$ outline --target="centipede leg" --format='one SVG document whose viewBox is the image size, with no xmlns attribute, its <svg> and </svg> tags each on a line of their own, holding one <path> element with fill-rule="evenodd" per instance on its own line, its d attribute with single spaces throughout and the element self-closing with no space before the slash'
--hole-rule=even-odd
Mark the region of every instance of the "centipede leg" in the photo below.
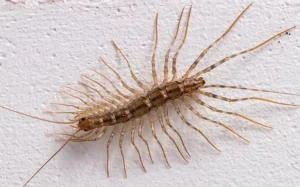
<svg viewBox="0 0 300 187">
<path fill-rule="evenodd" d="M 271 93 L 287 95 L 298 96 L 300 96 L 299 94 L 298 94 L 283 92 L 274 91 L 261 89 L 254 88 L 250 88 L 238 86 L 224 85 L 218 85 L 212 84 L 214 85 L 205 85 L 200 89 L 209 88 L 221 88 L 230 89 L 245 90 L 259 92 Z"/>
<path fill-rule="evenodd" d="M 246 116 L 233 112 L 229 112 L 221 110 L 220 110 L 205 103 L 201 100 L 194 97 L 196 96 L 191 96 L 192 99 L 197 103 L 215 112 L 222 113 L 222 114 L 226 114 L 239 117 L 254 123 L 258 125 L 262 126 L 266 128 L 272 129 L 272 127 L 267 125 L 265 125 L 254 120 Z"/>
<path fill-rule="evenodd" d="M 261 43 L 251 48 L 249 48 L 245 50 L 231 55 L 226 57 L 210 66 L 198 72 L 194 75 L 191 77 L 197 77 L 201 76 L 201 75 L 211 71 L 219 66 L 233 58 L 256 50 L 270 42 L 276 38 L 289 31 L 295 28 L 295 26 L 280 32 L 274 35 L 268 39 Z"/>
<path fill-rule="evenodd" d="M 157 86 L 158 85 L 158 81 L 156 69 L 155 64 L 155 58 L 157 46 L 158 40 L 158 14 L 156 14 L 155 23 L 155 41 L 153 50 L 152 54 L 151 63 L 152 71 L 152 75 L 154 83 L 153 86 Z"/>
<path fill-rule="evenodd" d="M 164 158 L 169 168 L 171 168 L 171 167 L 168 160 L 164 149 L 161 142 L 159 141 L 155 131 L 154 123 L 150 115 L 151 114 L 148 114 L 149 122 L 149 124 L 151 128 L 153 137 L 155 138 L 161 149 L 163 153 Z"/>
<path fill-rule="evenodd" d="M 189 22 L 192 9 L 192 5 L 189 10 L 187 21 L 185 28 L 184 36 L 181 43 L 178 48 L 174 56 L 173 57 L 172 62 L 173 60 L 172 65 L 172 75 L 173 73 L 172 81 L 176 80 L 177 78 L 177 69 L 176 71 L 177 56 L 178 56 L 180 51 L 184 44 L 187 36 L 189 26 Z"/>
<path fill-rule="evenodd" d="M 221 152 L 206 136 L 203 132 L 194 126 L 186 120 L 186 119 L 181 112 L 176 102 L 174 101 L 172 101 L 172 103 L 176 112 L 184 123 L 197 132 L 210 144 L 213 148 L 219 152 Z"/>
<path fill-rule="evenodd" d="M 252 3 L 246 7 L 232 23 L 226 31 L 218 38 L 205 49 L 202 52 L 194 62 L 189 68 L 184 75 L 183 78 L 187 78 L 192 71 L 197 65 L 200 61 L 207 53 L 210 49 L 214 46 L 223 38 L 228 34 L 237 22 L 245 12 L 249 9 L 252 4 Z"/>
<path fill-rule="evenodd" d="M 146 172 L 146 170 L 144 166 L 140 152 L 134 141 L 135 130 L 136 128 L 136 124 L 135 119 L 132 123 L 131 130 L 131 142 L 134 147 L 136 150 L 138 154 L 140 161 L 141 164 L 144 171 Z"/>
<path fill-rule="evenodd" d="M 184 147 L 185 151 L 188 155 L 190 158 L 191 156 L 185 145 L 182 137 L 178 131 L 172 126 L 170 120 L 168 116 L 168 110 L 165 104 L 163 107 L 163 111 L 165 119 L 166 119 L 166 123 L 173 131 L 174 132 L 176 133 L 179 138 L 181 142 L 183 147 Z"/>
<path fill-rule="evenodd" d="M 159 121 L 160 124 L 163 132 L 165 133 L 175 146 L 177 150 L 185 162 L 188 163 L 188 161 L 184 156 L 176 142 L 171 136 L 166 129 L 164 124 L 162 115 L 160 114 L 158 110 L 156 110 L 156 111 Z"/>
<path fill-rule="evenodd" d="M 169 56 L 172 48 L 174 44 L 178 34 L 180 25 L 182 18 L 184 10 L 184 8 L 183 8 L 180 15 L 179 20 L 177 24 L 177 26 L 175 34 L 171 43 L 169 47 L 167 53 L 166 51 L 164 66 L 164 78 L 163 83 L 169 82 L 168 81 L 168 66 Z"/>
<path fill-rule="evenodd" d="M 142 140 L 145 144 L 147 148 L 149 156 L 150 159 L 153 164 L 154 162 L 152 158 L 150 148 L 147 141 L 146 140 L 142 135 L 143 121 L 141 118 L 139 125 L 138 126 L 138 135 Z"/>
<path fill-rule="evenodd" d="M 204 92 L 204 91 L 199 90 L 195 93 L 199 93 L 208 97 L 210 97 L 216 99 L 225 101 L 230 103 L 231 102 L 237 102 L 251 100 L 255 100 L 262 101 L 275 104 L 289 106 L 300 106 L 300 105 L 284 103 L 275 101 L 273 100 L 268 99 L 259 97 L 249 97 L 234 99 L 221 96 L 208 92 Z"/>
<path fill-rule="evenodd" d="M 109 178 L 109 147 L 113 139 L 115 134 L 116 134 L 117 128 L 119 126 L 115 126 L 113 129 L 107 142 L 106 149 L 107 147 L 107 156 L 106 167 L 107 175 Z"/>
<path fill-rule="evenodd" d="M 238 133 L 234 131 L 234 130 L 222 123 L 214 120 L 208 119 L 210 118 L 205 117 L 195 110 L 195 108 L 193 107 L 185 101 L 183 100 L 182 100 L 186 107 L 193 113 L 198 117 L 201 119 L 211 122 L 215 124 L 223 127 L 227 130 L 234 134 L 243 140 L 247 142 L 249 142 L 249 140 L 248 140 L 242 136 Z"/>
<path fill-rule="evenodd" d="M 126 124 L 123 124 L 122 129 L 120 134 L 119 145 L 120 151 L 121 153 L 123 166 L 125 178 L 127 178 L 127 174 L 126 167 L 125 159 L 122 146 L 123 140 L 126 130 Z"/>
<path fill-rule="evenodd" d="M 128 60 L 124 54 L 113 40 L 112 39 L 112 43 L 115 48 L 122 56 L 125 60 L 130 71 L 131 76 L 137 84 L 138 86 L 144 90 L 145 90 L 145 86 L 136 76 L 132 70 L 131 66 Z"/>
</svg>

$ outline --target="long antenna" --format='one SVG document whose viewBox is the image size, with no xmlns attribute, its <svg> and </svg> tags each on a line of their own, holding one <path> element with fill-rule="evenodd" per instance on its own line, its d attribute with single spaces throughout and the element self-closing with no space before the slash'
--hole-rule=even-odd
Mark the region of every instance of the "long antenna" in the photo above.
<svg viewBox="0 0 300 187">
<path fill-rule="evenodd" d="M 58 154 L 70 141 L 80 130 L 77 130 L 76 132 L 72 134 L 70 138 L 59 148 L 61 149 L 59 149 L 45 162 L 32 176 L 23 186 L 24 187 L 39 173 L 42 168 L 44 168 L 44 166 Z"/>
<path fill-rule="evenodd" d="M 3 108 L 4 109 L 18 114 L 21 115 L 31 118 L 39 120 L 48 122 L 58 124 L 72 124 L 76 122 L 77 120 L 76 121 L 62 122 L 54 121 L 46 119 L 45 119 L 38 117 L 26 114 L 12 109 L 2 106 L 0 106 L 0 108 Z"/>
</svg>

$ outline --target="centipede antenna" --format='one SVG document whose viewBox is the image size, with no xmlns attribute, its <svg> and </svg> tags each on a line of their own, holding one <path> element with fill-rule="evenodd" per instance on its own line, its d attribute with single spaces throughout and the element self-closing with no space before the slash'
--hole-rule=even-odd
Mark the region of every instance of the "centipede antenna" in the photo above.
<svg viewBox="0 0 300 187">
<path fill-rule="evenodd" d="M 70 141 L 73 137 L 74 136 L 81 130 L 79 130 L 74 133 L 73 134 L 60 148 L 61 149 L 59 149 L 45 162 L 32 176 L 23 186 L 24 187 L 39 173 L 42 168 L 44 168 L 44 166 L 58 154 Z"/>
</svg>

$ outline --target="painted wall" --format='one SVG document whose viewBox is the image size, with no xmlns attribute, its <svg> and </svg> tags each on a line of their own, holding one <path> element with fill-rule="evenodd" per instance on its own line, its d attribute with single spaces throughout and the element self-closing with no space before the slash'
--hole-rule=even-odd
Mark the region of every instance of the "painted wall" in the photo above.
<svg viewBox="0 0 300 187">
<path fill-rule="evenodd" d="M 157 53 L 157 71 L 162 81 L 164 56 L 172 39 L 180 12 L 183 7 L 193 4 L 193 8 L 187 40 L 178 57 L 177 68 L 181 76 L 201 52 L 206 47 L 226 30 L 230 24 L 251 1 L 246 0 L 214 1 L 171 1 L 143 2 L 135 0 L 124 1 L 48 1 L 19 1 L 5 1 L 0 3 L 0 104 L 26 113 L 57 120 L 65 118 L 48 116 L 42 112 L 51 109 L 48 103 L 57 101 L 59 91 L 66 85 L 76 86 L 82 72 L 90 75 L 93 68 L 104 73 L 120 86 L 115 76 L 97 60 L 101 56 L 118 70 L 128 84 L 137 88 L 131 77 L 124 61 L 116 52 L 111 44 L 113 38 L 127 56 L 137 76 L 149 86 L 152 82 L 150 61 L 154 40 L 154 15 L 159 12 L 159 37 Z M 200 96 L 205 102 L 220 109 L 241 113 L 265 124 L 273 126 L 272 130 L 260 127 L 248 121 L 232 116 L 215 113 L 206 108 L 193 104 L 202 115 L 226 124 L 251 141 L 249 145 L 220 126 L 201 120 L 194 116 L 180 104 L 184 114 L 189 121 L 204 132 L 207 136 L 223 153 L 218 153 L 196 132 L 184 125 L 169 104 L 171 122 L 181 133 L 192 156 L 187 165 L 181 158 L 172 142 L 161 132 L 158 121 L 155 122 L 158 136 L 164 147 L 172 168 L 169 169 L 164 161 L 160 148 L 153 137 L 146 121 L 144 133 L 149 142 L 155 164 L 150 163 L 144 143 L 136 136 L 137 145 L 140 149 L 147 172 L 143 173 L 136 151 L 130 143 L 129 132 L 125 135 L 124 148 L 128 175 L 128 179 L 123 178 L 122 162 L 118 144 L 119 134 L 113 142 L 110 151 L 110 170 L 111 178 L 107 178 L 105 169 L 107 136 L 96 142 L 70 143 L 33 179 L 29 186 L 71 186 L 76 187 L 89 186 L 93 187 L 112 186 L 155 186 L 190 187 L 251 186 L 287 187 L 298 186 L 300 182 L 300 131 L 299 122 L 300 110 L 296 107 L 279 106 L 258 101 L 248 101 L 237 103 L 228 103 Z M 234 58 L 211 72 L 204 75 L 207 84 L 223 84 L 259 88 L 296 93 L 300 93 L 299 83 L 300 79 L 300 29 L 296 28 L 257 51 Z M 0 109 L 0 176 L 1 186 L 21 186 L 64 142 L 55 142 L 55 137 L 48 137 L 44 134 L 63 131 L 64 125 L 55 125 L 25 117 Z M 208 52 L 196 68 L 196 72 L 231 54 L 251 47 L 279 32 L 300 23 L 300 4 L 297 0 L 269 1 L 256 1 L 227 36 Z M 210 89 L 217 94 L 234 98 L 249 96 L 258 96 L 289 103 L 300 103 L 300 97 L 222 89 Z M 176 135 L 171 133 L 181 149 L 181 145 Z M 188 6 L 183 14 L 186 19 Z M 181 40 L 183 32 L 181 28 L 179 37 Z"/>
</svg>

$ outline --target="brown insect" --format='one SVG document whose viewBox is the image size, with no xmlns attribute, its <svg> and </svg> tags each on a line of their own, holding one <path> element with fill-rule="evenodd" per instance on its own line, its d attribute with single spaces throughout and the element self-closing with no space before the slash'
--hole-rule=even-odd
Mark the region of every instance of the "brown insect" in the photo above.
<svg viewBox="0 0 300 187">
<path fill-rule="evenodd" d="M 182 9 L 173 39 L 165 55 L 164 68 L 164 78 L 161 84 L 158 80 L 155 64 L 156 51 L 158 40 L 158 15 L 156 15 L 155 22 L 155 42 L 151 61 L 152 69 L 153 84 L 149 86 L 141 82 L 133 72 L 129 62 L 126 57 L 113 40 L 112 43 L 115 48 L 121 55 L 124 59 L 130 71 L 131 76 L 140 89 L 140 90 L 135 89 L 126 84 L 116 70 L 111 67 L 104 59 L 100 57 L 100 61 L 115 74 L 118 79 L 122 84 L 123 88 L 119 89 L 111 80 L 102 73 L 94 70 L 95 75 L 99 76 L 105 81 L 111 84 L 114 89 L 113 92 L 107 88 L 100 82 L 90 76 L 83 74 L 82 79 L 79 84 L 83 89 L 81 90 L 70 87 L 66 87 L 67 91 L 63 91 L 64 94 L 78 101 L 82 105 L 77 105 L 69 103 L 51 103 L 56 106 L 72 108 L 76 110 L 66 112 L 62 111 L 50 112 L 56 114 L 73 114 L 73 119 L 66 122 L 55 121 L 33 116 L 16 111 L 3 106 L 1 108 L 14 112 L 21 115 L 52 123 L 69 125 L 72 129 L 76 128 L 74 134 L 60 134 L 68 137 L 60 149 L 51 156 L 32 176 L 24 185 L 25 187 L 48 162 L 70 142 L 96 141 L 110 130 L 111 130 L 107 143 L 107 161 L 107 176 L 109 176 L 109 151 L 111 143 L 118 133 L 119 137 L 119 146 L 122 158 L 124 174 L 127 178 L 126 164 L 123 149 L 123 141 L 126 131 L 130 131 L 131 144 L 133 145 L 138 155 L 143 170 L 146 171 L 140 151 L 135 142 L 135 138 L 136 130 L 140 141 L 145 145 L 148 152 L 149 158 L 153 162 L 151 150 L 146 139 L 143 136 L 143 129 L 144 121 L 148 121 L 152 132 L 153 137 L 158 144 L 163 155 L 165 161 L 170 168 L 170 165 L 163 145 L 156 135 L 156 128 L 160 127 L 163 131 L 173 143 L 181 157 L 187 162 L 186 155 L 190 156 L 179 131 L 171 124 L 168 113 L 167 103 L 171 103 L 174 109 L 184 124 L 191 128 L 200 134 L 215 150 L 220 151 L 207 137 L 201 130 L 187 120 L 180 109 L 179 104 L 183 104 L 188 110 L 199 118 L 210 122 L 227 130 L 248 143 L 248 140 L 231 128 L 220 122 L 204 116 L 197 111 L 188 101 L 188 99 L 213 111 L 242 118 L 263 127 L 272 128 L 246 116 L 233 112 L 229 112 L 215 108 L 201 100 L 198 96 L 200 95 L 228 102 L 237 102 L 249 100 L 258 100 L 281 105 L 294 106 L 298 105 L 283 103 L 260 97 L 250 97 L 234 99 L 221 96 L 205 91 L 206 88 L 234 89 L 273 93 L 289 95 L 298 95 L 289 93 L 234 86 L 212 84 L 207 86 L 202 75 L 209 72 L 233 58 L 255 50 L 294 28 L 292 27 L 276 34 L 270 38 L 257 45 L 243 51 L 228 56 L 208 67 L 192 74 L 197 65 L 207 52 L 229 33 L 232 28 L 245 12 L 249 9 L 252 4 L 243 10 L 224 33 L 207 47 L 190 66 L 183 76 L 178 77 L 176 67 L 177 57 L 185 42 L 188 31 L 192 6 L 189 7 L 187 21 L 184 28 L 184 36 L 172 59 L 172 77 L 170 81 L 169 76 L 169 71 L 168 67 L 170 54 L 177 37 L 185 8 Z M 184 153 L 173 137 L 169 133 L 170 130 L 176 134 L 185 152 Z M 154 116 L 158 117 L 158 124 L 154 124 Z M 121 89 L 126 89 L 131 94 L 125 94 Z"/>
</svg>

